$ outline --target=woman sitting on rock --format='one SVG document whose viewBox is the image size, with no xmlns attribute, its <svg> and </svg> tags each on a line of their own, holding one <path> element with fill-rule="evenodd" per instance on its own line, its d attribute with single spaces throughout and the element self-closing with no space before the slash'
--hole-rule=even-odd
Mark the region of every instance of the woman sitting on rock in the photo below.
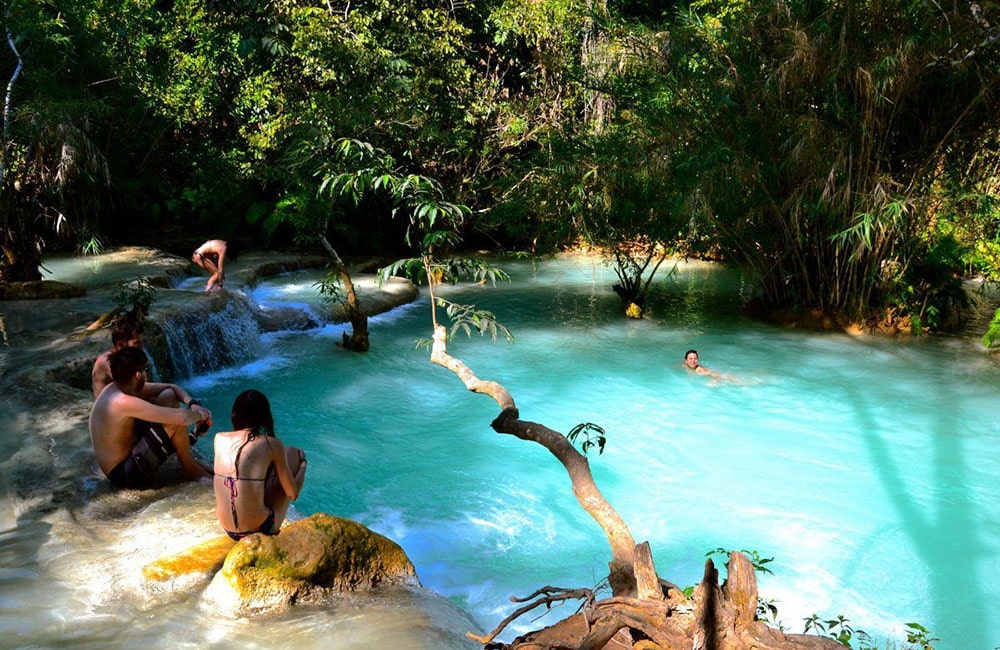
<svg viewBox="0 0 1000 650">
<path fill-rule="evenodd" d="M 287 447 L 275 436 L 273 418 L 268 399 L 258 390 L 246 390 L 235 398 L 231 416 L 234 431 L 215 434 L 214 484 L 217 518 L 227 534 L 236 541 L 257 532 L 272 535 L 277 534 L 286 515 L 290 503 L 300 494 L 305 479 L 306 461 L 304 451 L 295 447 Z"/>
</svg>

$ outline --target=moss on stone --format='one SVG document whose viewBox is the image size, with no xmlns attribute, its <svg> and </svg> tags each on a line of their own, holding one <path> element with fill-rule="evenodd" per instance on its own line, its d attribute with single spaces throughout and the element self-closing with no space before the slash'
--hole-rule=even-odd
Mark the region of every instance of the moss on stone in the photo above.
<svg viewBox="0 0 1000 650">
<path fill-rule="evenodd" d="M 163 582 L 185 574 L 215 572 L 222 566 L 228 554 L 236 543 L 227 536 L 222 536 L 205 541 L 178 554 L 163 557 L 143 567 L 143 575 L 147 580 Z"/>
</svg>

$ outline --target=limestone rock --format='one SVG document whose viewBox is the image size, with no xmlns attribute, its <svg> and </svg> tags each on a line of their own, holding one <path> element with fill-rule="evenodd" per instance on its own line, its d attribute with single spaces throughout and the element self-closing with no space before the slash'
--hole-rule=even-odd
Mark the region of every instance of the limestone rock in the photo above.
<svg viewBox="0 0 1000 650">
<path fill-rule="evenodd" d="M 82 285 L 50 280 L 28 282 L 14 282 L 0 286 L 0 300 L 33 300 L 75 298 L 85 295 L 86 290 Z"/>
<path fill-rule="evenodd" d="M 224 610 L 237 615 L 245 615 L 284 608 L 294 603 L 317 601 L 332 593 L 364 590 L 393 585 L 419 586 L 415 569 L 403 550 L 394 542 L 353 521 L 319 513 L 284 527 L 278 536 L 256 534 L 241 540 L 228 555 L 222 569 L 215 577 L 206 592 L 208 600 Z"/>
<path fill-rule="evenodd" d="M 143 567 L 143 575 L 146 580 L 159 583 L 176 582 L 180 579 L 190 577 L 195 581 L 200 577 L 204 576 L 205 583 L 222 566 L 228 554 L 236 543 L 227 536 L 223 535 L 203 542 L 183 552 L 163 557 Z"/>
<path fill-rule="evenodd" d="M 289 330 L 298 331 L 314 328 L 322 324 L 306 310 L 298 307 L 289 306 L 287 307 L 270 307 L 266 309 L 261 309 L 256 312 L 257 320 L 263 332 L 285 331 Z"/>
</svg>

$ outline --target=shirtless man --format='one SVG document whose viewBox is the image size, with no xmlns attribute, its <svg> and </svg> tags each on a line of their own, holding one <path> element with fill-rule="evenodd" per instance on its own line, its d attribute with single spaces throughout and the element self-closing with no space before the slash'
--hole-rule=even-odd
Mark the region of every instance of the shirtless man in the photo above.
<svg viewBox="0 0 1000 650">
<path fill-rule="evenodd" d="M 110 355 L 109 363 L 114 382 L 100 393 L 91 411 L 89 425 L 93 448 L 102 471 L 115 487 L 142 488 L 151 486 L 157 470 L 171 453 L 176 453 L 183 470 L 193 480 L 211 477 L 211 471 L 192 457 L 187 426 L 211 420 L 211 412 L 198 404 L 185 390 L 177 385 L 147 382 L 148 360 L 143 350 L 132 347 L 125 347 Z M 173 407 L 157 404 L 150 401 L 170 393 L 174 395 Z M 183 403 L 188 409 L 176 407 L 178 402 Z"/>
<path fill-rule="evenodd" d="M 225 279 L 224 270 L 224 265 L 227 249 L 227 244 L 224 240 L 214 239 L 205 242 L 195 250 L 192 256 L 192 261 L 211 275 L 208 281 L 205 291 L 209 292 L 214 288 L 223 288 Z"/>
<path fill-rule="evenodd" d="M 92 373 L 92 389 L 95 400 L 104 388 L 113 382 L 109 361 L 111 354 L 125 347 L 133 347 L 141 350 L 143 346 L 143 329 L 141 324 L 133 318 L 121 318 L 115 322 L 111 333 L 112 348 L 98 357 L 93 366 Z"/>
</svg>

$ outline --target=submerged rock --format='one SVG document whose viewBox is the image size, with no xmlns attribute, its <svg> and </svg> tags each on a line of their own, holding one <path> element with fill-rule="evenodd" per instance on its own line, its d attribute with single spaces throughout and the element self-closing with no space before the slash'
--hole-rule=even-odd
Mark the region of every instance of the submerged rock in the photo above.
<svg viewBox="0 0 1000 650">
<path fill-rule="evenodd" d="M 353 521 L 319 513 L 285 526 L 278 536 L 256 534 L 241 540 L 229 553 L 221 571 L 216 575 L 206 592 L 207 599 L 223 610 L 242 615 L 282 609 L 294 603 L 318 601 L 333 593 L 365 590 L 394 585 L 417 587 L 419 583 L 414 566 L 398 544 Z"/>
<path fill-rule="evenodd" d="M 49 280 L 27 282 L 13 282 L 0 286 L 0 300 L 37 300 L 74 298 L 82 296 L 87 292 L 83 285 Z"/>
</svg>

